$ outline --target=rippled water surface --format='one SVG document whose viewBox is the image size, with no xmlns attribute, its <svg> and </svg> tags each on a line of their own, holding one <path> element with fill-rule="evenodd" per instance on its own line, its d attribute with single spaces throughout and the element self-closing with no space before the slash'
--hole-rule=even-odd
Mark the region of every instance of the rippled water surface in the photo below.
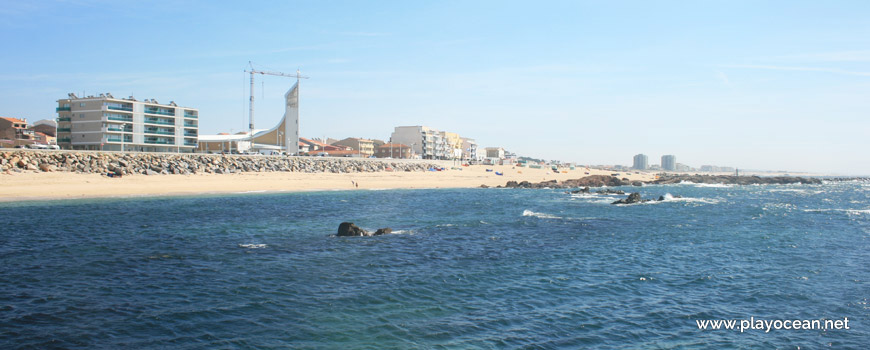
<svg viewBox="0 0 870 350">
<path fill-rule="evenodd" d="M 686 184 L 637 188 L 646 199 L 670 194 L 684 197 L 640 205 L 614 206 L 609 203 L 623 196 L 572 196 L 556 190 L 481 189 L 361 191 L 10 203 L 0 203 L 0 348 L 499 348 L 824 348 L 867 348 L 870 334 L 870 185 L 852 182 L 820 185 L 717 187 Z M 850 319 L 851 330 L 701 331 L 696 319 L 749 319 Z M 390 226 L 396 233 L 388 236 L 341 238 L 332 236 L 341 221 L 352 221 L 369 230 Z"/>
</svg>

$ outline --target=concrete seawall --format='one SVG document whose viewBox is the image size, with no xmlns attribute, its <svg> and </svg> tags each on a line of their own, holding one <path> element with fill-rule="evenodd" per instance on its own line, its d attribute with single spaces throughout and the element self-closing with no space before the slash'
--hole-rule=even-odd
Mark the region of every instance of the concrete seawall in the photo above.
<svg viewBox="0 0 870 350">
<path fill-rule="evenodd" d="M 153 175 L 166 174 L 195 174 L 199 173 L 220 174 L 257 172 L 351 173 L 389 171 L 424 171 L 434 166 L 439 166 L 438 162 L 410 160 L 362 159 L 355 158 L 299 157 L 248 155 L 181 154 L 171 153 L 137 153 L 70 151 L 12 150 L 0 150 L 0 173 L 29 172 L 56 172 L 116 174 L 124 175 L 137 174 Z"/>
</svg>

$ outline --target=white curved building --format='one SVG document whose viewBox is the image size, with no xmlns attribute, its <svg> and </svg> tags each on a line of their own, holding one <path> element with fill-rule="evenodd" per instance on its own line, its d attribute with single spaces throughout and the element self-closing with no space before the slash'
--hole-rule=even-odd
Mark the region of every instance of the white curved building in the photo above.
<svg viewBox="0 0 870 350">
<path fill-rule="evenodd" d="M 232 135 L 199 135 L 198 140 L 198 152 L 228 152 L 232 151 L 245 152 L 251 151 L 261 153 L 275 153 L 282 152 L 293 155 L 299 152 L 299 85 L 297 81 L 285 94 L 285 112 L 283 117 L 276 126 L 268 129 L 254 130 L 253 145 L 251 143 L 252 139 L 249 132 Z"/>
</svg>

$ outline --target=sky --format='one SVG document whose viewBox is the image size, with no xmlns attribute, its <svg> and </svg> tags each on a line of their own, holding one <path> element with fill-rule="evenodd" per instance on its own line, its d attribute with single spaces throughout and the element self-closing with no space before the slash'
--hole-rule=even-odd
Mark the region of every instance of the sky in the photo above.
<svg viewBox="0 0 870 350">
<path fill-rule="evenodd" d="M 154 99 L 200 109 L 200 134 L 246 131 L 248 122 L 248 61 L 257 69 L 308 75 L 300 87 L 300 133 L 302 137 L 360 137 L 387 140 L 395 126 L 422 125 L 476 139 L 481 147 L 502 147 L 521 156 L 594 164 L 631 164 L 634 154 L 648 154 L 651 164 L 659 164 L 661 155 L 673 154 L 682 164 L 870 176 L 870 1 L 388 1 L 83 1 L 0 1 L 0 116 L 26 118 L 30 121 L 55 118 L 56 101 L 71 92 Z M 283 115 L 283 94 L 296 80 L 282 77 L 256 76 L 254 117 L 257 128 L 273 127 Z"/>
</svg>

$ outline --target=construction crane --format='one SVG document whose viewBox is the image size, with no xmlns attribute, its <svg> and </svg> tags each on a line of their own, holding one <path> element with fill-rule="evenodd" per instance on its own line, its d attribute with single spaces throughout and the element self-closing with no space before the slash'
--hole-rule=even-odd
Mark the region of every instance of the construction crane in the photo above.
<svg viewBox="0 0 870 350">
<path fill-rule="evenodd" d="M 299 70 L 297 68 L 296 74 L 289 74 L 280 72 L 264 71 L 255 70 L 250 60 L 249 62 L 250 70 L 245 70 L 246 73 L 250 73 L 250 87 L 249 126 L 251 147 L 253 148 L 254 142 L 254 74 L 268 75 L 297 78 L 297 87 L 300 79 L 308 79 L 309 77 L 301 75 Z"/>
</svg>

